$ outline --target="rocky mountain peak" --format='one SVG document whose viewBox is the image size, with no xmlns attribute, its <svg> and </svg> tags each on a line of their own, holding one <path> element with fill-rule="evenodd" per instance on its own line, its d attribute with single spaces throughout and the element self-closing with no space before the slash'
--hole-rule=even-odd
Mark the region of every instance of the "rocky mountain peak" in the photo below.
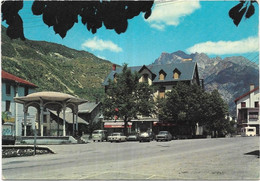
<svg viewBox="0 0 260 181">
<path fill-rule="evenodd" d="M 199 75 L 200 79 L 204 79 L 206 91 L 211 91 L 217 89 L 228 104 L 230 109 L 230 114 L 234 116 L 235 114 L 235 108 L 234 99 L 248 91 L 249 84 L 252 83 L 258 86 L 259 75 L 258 66 L 253 62 L 242 56 L 237 56 L 227 57 L 223 59 L 218 56 L 211 58 L 205 53 L 193 53 L 189 55 L 179 49 L 178 51 L 171 53 L 163 52 L 159 58 L 155 60 L 153 64 L 167 64 L 177 62 L 181 62 L 191 58 L 193 61 L 197 62 L 198 66 Z"/>
</svg>

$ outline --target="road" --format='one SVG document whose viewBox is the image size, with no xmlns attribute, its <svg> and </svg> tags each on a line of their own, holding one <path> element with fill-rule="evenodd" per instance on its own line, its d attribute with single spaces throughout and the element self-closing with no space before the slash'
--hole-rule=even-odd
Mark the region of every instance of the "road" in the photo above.
<svg viewBox="0 0 260 181">
<path fill-rule="evenodd" d="M 130 142 L 114 143 L 107 142 L 69 145 L 48 145 L 56 154 L 38 155 L 29 157 L 9 158 L 2 159 L 2 173 L 4 179 L 28 179 L 32 180 L 39 179 L 47 179 L 60 180 L 69 179 L 73 180 L 80 179 L 86 180 L 101 179 L 160 179 L 175 179 L 179 180 L 186 179 L 201 180 L 210 179 L 225 180 L 229 179 L 236 180 L 242 180 L 246 179 L 259 180 L 260 171 L 259 158 L 255 155 L 249 153 L 259 150 L 259 137 L 236 137 L 232 138 L 205 139 L 187 140 L 173 140 L 169 142 L 158 142 L 154 141 L 149 143 Z"/>
</svg>

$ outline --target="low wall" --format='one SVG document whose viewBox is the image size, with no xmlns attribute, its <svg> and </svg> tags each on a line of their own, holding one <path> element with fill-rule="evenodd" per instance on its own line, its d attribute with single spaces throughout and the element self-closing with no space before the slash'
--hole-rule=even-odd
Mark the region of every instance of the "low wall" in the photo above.
<svg viewBox="0 0 260 181">
<path fill-rule="evenodd" d="M 3 145 L 2 148 L 2 158 L 16 157 L 29 156 L 33 156 L 34 154 L 34 146 L 32 145 Z M 48 147 L 36 146 L 36 155 L 45 154 L 53 154 L 54 152 L 49 148 Z"/>
<path fill-rule="evenodd" d="M 77 143 L 77 140 L 71 136 L 58 136 L 60 137 L 54 136 L 37 136 L 36 139 L 36 144 L 38 145 L 42 145 L 59 144 L 66 144 Z M 34 136 L 23 136 L 18 139 L 17 138 L 16 144 L 21 145 L 33 145 L 34 143 Z"/>
</svg>

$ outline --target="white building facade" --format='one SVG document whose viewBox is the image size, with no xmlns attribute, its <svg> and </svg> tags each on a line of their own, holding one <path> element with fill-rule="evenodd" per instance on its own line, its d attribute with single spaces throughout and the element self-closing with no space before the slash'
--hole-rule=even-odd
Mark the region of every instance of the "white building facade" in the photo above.
<svg viewBox="0 0 260 181">
<path fill-rule="evenodd" d="M 241 128 L 248 126 L 255 127 L 256 127 L 257 133 L 259 136 L 259 127 L 260 123 L 259 110 L 259 96 L 260 98 L 259 91 L 259 87 L 257 87 L 255 88 L 251 83 L 249 92 L 246 93 L 236 99 L 235 100 L 236 105 L 237 121 L 238 132 L 240 132 Z"/>
<path fill-rule="evenodd" d="M 2 113 L 7 111 L 7 113 L 11 119 L 9 121 L 13 122 L 15 126 L 15 135 L 17 136 L 21 136 L 23 135 L 24 125 L 24 114 L 23 105 L 14 102 L 14 97 L 18 97 L 25 96 L 29 94 L 34 93 L 37 86 L 25 80 L 15 76 L 3 70 L 2 71 L 2 84 L 1 89 L 2 87 L 1 102 L 1 109 Z M 28 135 L 32 135 L 33 134 L 33 130 L 35 126 L 34 123 L 35 123 L 37 110 L 34 108 L 29 108 L 27 114 L 27 125 L 26 125 Z"/>
</svg>

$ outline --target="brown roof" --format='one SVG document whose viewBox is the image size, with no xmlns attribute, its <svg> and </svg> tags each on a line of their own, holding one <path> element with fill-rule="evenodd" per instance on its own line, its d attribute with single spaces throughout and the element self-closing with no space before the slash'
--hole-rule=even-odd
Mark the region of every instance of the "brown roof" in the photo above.
<svg viewBox="0 0 260 181">
<path fill-rule="evenodd" d="M 259 89 L 259 87 L 257 87 L 252 90 L 246 93 L 239 97 L 234 100 L 235 103 L 239 100 L 246 96 Z"/>
<path fill-rule="evenodd" d="M 2 71 L 2 79 L 4 79 L 14 81 L 19 83 L 22 84 L 37 88 L 37 87 L 39 87 L 34 84 L 30 82 L 18 77 L 7 72 L 3 70 Z"/>
</svg>

